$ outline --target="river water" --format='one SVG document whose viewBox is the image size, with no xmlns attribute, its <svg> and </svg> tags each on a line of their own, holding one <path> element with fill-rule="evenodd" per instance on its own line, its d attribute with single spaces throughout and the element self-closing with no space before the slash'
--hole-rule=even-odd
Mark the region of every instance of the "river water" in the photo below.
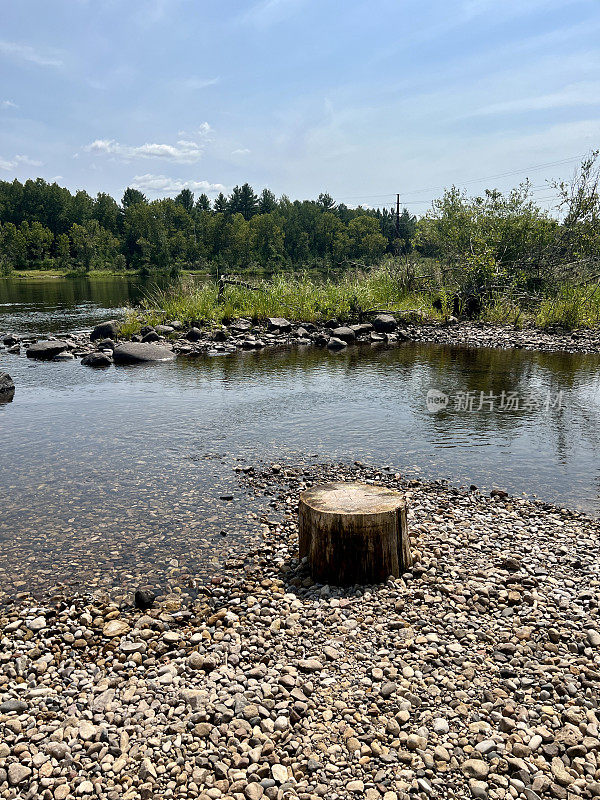
<svg viewBox="0 0 600 800">
<path fill-rule="evenodd" d="M 208 575 L 258 538 L 260 517 L 269 508 L 249 505 L 234 469 L 275 461 L 288 464 L 341 460 L 363 460 L 414 477 L 447 479 L 452 483 L 524 494 L 598 514 L 600 504 L 600 356 L 407 344 L 396 347 L 355 347 L 336 354 L 310 348 L 178 360 L 173 363 L 95 371 L 79 364 L 34 362 L 0 351 L 0 371 L 10 372 L 17 386 L 14 402 L 0 406 L 0 583 L 6 593 L 64 582 L 96 587 L 142 580 L 157 586 L 172 577 Z M 0 281 L 0 333 L 81 330 L 102 319 L 120 315 L 125 304 L 136 301 L 144 287 L 130 279 L 75 283 L 51 281 Z"/>
</svg>

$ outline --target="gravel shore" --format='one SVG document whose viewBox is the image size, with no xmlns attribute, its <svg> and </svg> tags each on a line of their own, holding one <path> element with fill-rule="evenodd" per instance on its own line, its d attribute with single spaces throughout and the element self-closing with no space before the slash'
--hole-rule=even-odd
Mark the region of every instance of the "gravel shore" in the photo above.
<svg viewBox="0 0 600 800">
<path fill-rule="evenodd" d="M 0 797 L 50 800 L 188 798 L 235 800 L 345 798 L 396 800 L 409 797 L 570 798 L 600 796 L 600 635 L 598 621 L 598 522 L 575 512 L 497 494 L 493 497 L 415 481 L 358 464 L 354 466 L 274 467 L 240 477 L 250 492 L 267 499 L 269 510 L 262 524 L 262 544 L 208 582 L 196 598 L 183 603 L 176 590 L 145 610 L 126 604 L 112 603 L 101 595 L 57 595 L 42 607 L 24 593 L 0 613 Z M 297 544 L 296 506 L 299 492 L 317 481 L 363 479 L 407 490 L 415 562 L 411 572 L 380 586 L 336 588 L 314 584 L 294 556 Z"/>
<path fill-rule="evenodd" d="M 473 347 L 508 348 L 577 353 L 600 353 L 600 329 L 583 329 L 572 331 L 546 331 L 534 328 L 516 328 L 511 325 L 492 325 L 487 323 L 456 320 L 451 324 L 422 320 L 416 323 L 412 316 L 381 314 L 369 322 L 346 326 L 335 320 L 319 325 L 272 318 L 265 323 L 254 324 L 248 319 L 236 319 L 226 326 L 189 328 L 174 320 L 169 325 L 147 326 L 142 329 L 143 335 L 134 335 L 131 342 L 119 342 L 119 323 L 114 320 L 99 324 L 91 333 L 72 333 L 60 339 L 51 338 L 40 342 L 36 336 L 19 337 L 13 334 L 0 334 L 0 350 L 15 355 L 27 354 L 31 358 L 59 361 L 79 359 L 84 366 L 99 368 L 117 364 L 167 360 L 176 356 L 192 358 L 202 355 L 226 355 L 241 351 L 257 351 L 266 348 L 316 346 L 339 352 L 353 345 L 396 345 L 407 341 L 426 342 Z"/>
</svg>

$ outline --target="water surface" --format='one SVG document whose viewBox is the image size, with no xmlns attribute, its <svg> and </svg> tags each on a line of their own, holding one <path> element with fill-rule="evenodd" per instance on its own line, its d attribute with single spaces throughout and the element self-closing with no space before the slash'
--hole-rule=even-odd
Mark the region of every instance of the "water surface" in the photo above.
<svg viewBox="0 0 600 800">
<path fill-rule="evenodd" d="M 449 479 L 452 483 L 504 489 L 596 513 L 600 507 L 600 357 L 593 355 L 460 348 L 407 343 L 395 348 L 362 346 L 336 354 L 310 348 L 178 360 L 174 363 L 97 371 L 72 363 L 39 363 L 0 352 L 0 368 L 11 373 L 18 388 L 13 402 L 0 407 L 0 584 L 7 592 L 64 581 L 106 586 L 144 578 L 154 584 L 211 574 L 225 559 L 237 557 L 260 534 L 258 516 L 269 509 L 250 506 L 235 477 L 235 467 L 261 463 L 360 460 L 398 470 L 406 475 Z M 447 409 L 431 414 L 425 401 L 431 388 L 451 396 Z M 481 391 L 498 399 L 478 409 Z M 499 404 L 501 398 L 521 398 L 519 408 Z M 458 396 L 474 398 L 470 411 L 460 407 Z M 233 501 L 219 499 L 232 493 Z"/>
</svg>

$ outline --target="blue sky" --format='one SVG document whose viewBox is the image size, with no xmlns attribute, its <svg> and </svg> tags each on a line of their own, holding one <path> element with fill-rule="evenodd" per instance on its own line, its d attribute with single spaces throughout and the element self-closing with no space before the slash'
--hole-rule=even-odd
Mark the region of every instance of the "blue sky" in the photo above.
<svg viewBox="0 0 600 800">
<path fill-rule="evenodd" d="M 596 0 L 340 0 L 260 0 L 256 2 L 197 0 L 0 0 L 0 180 L 41 176 L 74 188 L 109 192 L 119 198 L 127 184 L 139 187 L 150 197 L 172 195 L 184 186 L 213 195 L 245 181 L 294 198 L 316 197 L 322 190 L 349 204 L 388 205 L 399 190 L 404 205 L 420 214 L 445 185 L 463 185 L 473 193 L 492 185 L 507 189 L 529 174 L 541 203 L 552 202 L 545 178 L 567 178 L 579 157 L 600 144 L 600 3 Z"/>
</svg>

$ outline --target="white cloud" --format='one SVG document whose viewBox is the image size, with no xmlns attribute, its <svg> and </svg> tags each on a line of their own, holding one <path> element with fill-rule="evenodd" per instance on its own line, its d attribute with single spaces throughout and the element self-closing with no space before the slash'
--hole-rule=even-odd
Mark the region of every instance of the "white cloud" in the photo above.
<svg viewBox="0 0 600 800">
<path fill-rule="evenodd" d="M 304 4 L 305 0 L 259 0 L 239 18 L 241 22 L 254 25 L 258 27 L 267 27 L 282 21 L 294 13 L 300 6 Z"/>
<path fill-rule="evenodd" d="M 558 91 L 540 95 L 514 99 L 487 105 L 472 112 L 469 116 L 491 115 L 507 113 L 546 110 L 567 107 L 587 106 L 600 104 L 600 83 L 594 82 L 583 82 L 579 84 L 572 84 Z"/>
<path fill-rule="evenodd" d="M 237 156 L 250 154 L 251 151 L 247 148 L 239 148 L 241 149 L 236 149 L 232 151 L 232 155 Z"/>
<path fill-rule="evenodd" d="M 177 86 L 190 90 L 201 90 L 216 85 L 220 81 L 219 77 L 209 78 L 191 77 L 177 82 Z"/>
<path fill-rule="evenodd" d="M 4 109 L 8 109 L 12 108 L 14 109 L 18 108 L 18 105 L 12 101 L 7 99 L 0 101 L 0 108 Z"/>
<path fill-rule="evenodd" d="M 145 174 L 135 176 L 132 183 L 132 187 L 140 190 L 166 194 L 179 192 L 185 188 L 195 191 L 214 193 L 225 191 L 225 186 L 219 183 L 211 183 L 205 180 L 193 181 L 195 180 L 183 180 L 162 175 Z"/>
<path fill-rule="evenodd" d="M 195 163 L 203 156 L 203 146 L 194 141 L 182 139 L 173 144 L 147 143 L 135 146 L 125 145 L 111 139 L 97 139 L 84 148 L 88 152 L 101 155 L 111 155 L 127 160 L 138 158 L 159 159 L 171 160 L 180 163 Z"/>
<path fill-rule="evenodd" d="M 8 171 L 13 170 L 22 165 L 31 166 L 41 166 L 43 162 L 31 158 L 25 155 L 16 155 L 10 160 L 0 158 L 0 169 Z"/>
<path fill-rule="evenodd" d="M 41 52 L 28 45 L 4 40 L 0 40 L 0 54 L 12 59 L 29 62 L 40 66 L 59 67 L 63 66 L 63 61 L 55 54 Z"/>
</svg>

